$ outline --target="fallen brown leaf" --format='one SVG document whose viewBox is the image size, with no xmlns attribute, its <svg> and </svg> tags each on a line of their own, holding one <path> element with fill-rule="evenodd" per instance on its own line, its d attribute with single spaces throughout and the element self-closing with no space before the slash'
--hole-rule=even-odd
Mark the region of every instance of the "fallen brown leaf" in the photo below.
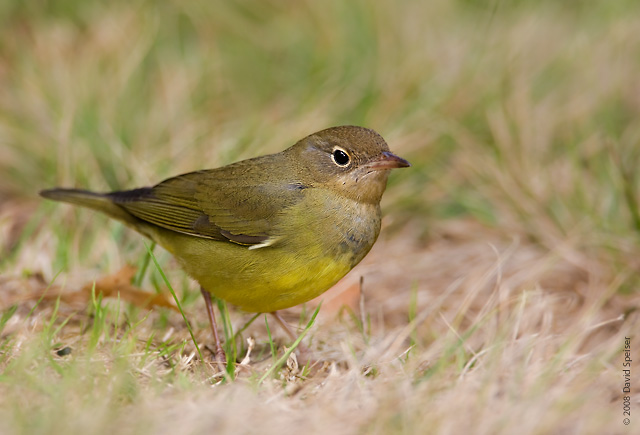
<svg viewBox="0 0 640 435">
<path fill-rule="evenodd" d="M 112 297 L 129 302 L 141 308 L 159 307 L 163 307 L 178 311 L 177 307 L 171 299 L 165 294 L 156 294 L 150 293 L 132 285 L 131 282 L 137 270 L 136 266 L 126 265 L 115 273 L 104 277 L 94 282 L 90 282 L 86 284 L 79 290 L 68 293 L 61 293 L 59 287 L 54 287 L 43 297 L 46 299 L 55 299 L 59 297 L 65 302 L 72 304 L 86 304 L 91 300 L 94 289 L 96 296 L 100 294 L 105 298 Z"/>
</svg>

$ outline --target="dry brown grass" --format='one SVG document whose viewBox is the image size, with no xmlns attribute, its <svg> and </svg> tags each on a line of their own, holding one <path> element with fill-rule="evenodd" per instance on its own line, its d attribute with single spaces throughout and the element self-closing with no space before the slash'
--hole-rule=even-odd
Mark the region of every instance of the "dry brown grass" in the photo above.
<svg viewBox="0 0 640 435">
<path fill-rule="evenodd" d="M 216 385 L 213 366 L 202 367 L 179 315 L 170 313 L 164 329 L 153 325 L 159 313 L 153 312 L 133 331 L 135 338 L 125 353 L 102 342 L 91 358 L 94 386 L 69 389 L 54 370 L 32 374 L 40 382 L 53 382 L 66 398 L 61 404 L 60 398 L 25 388 L 21 413 L 4 421 L 16 423 L 36 407 L 39 418 L 69 430 L 178 433 L 227 432 L 289 433 L 298 431 L 352 433 L 420 432 L 422 427 L 438 433 L 516 433 L 607 433 L 621 422 L 613 416 L 620 411 L 620 354 L 625 336 L 634 336 L 639 322 L 637 311 L 624 316 L 624 309 L 639 304 L 638 295 L 625 296 L 615 293 L 616 277 L 601 269 L 588 269 L 568 262 L 563 255 L 487 232 L 469 222 L 459 222 L 437 229 L 443 238 L 426 246 L 421 243 L 406 243 L 407 233 L 380 241 L 367 260 L 333 291 L 350 288 L 360 275 L 367 277 L 364 286 L 365 311 L 372 321 L 369 334 L 360 334 L 351 320 L 335 321 L 326 314 L 313 332 L 311 348 L 328 366 L 304 380 L 284 370 L 278 379 L 257 386 L 256 380 L 271 364 L 269 357 L 251 361 L 232 384 Z M 5 371 L 23 349 L 33 347 L 55 306 L 53 301 L 42 302 L 33 316 L 26 317 L 34 299 L 26 290 L 30 287 L 38 294 L 44 283 L 26 277 L 13 283 L 16 293 L 26 298 L 5 329 L 5 336 L 11 337 L 13 357 L 4 359 Z M 71 358 L 84 359 L 91 320 L 86 310 L 60 304 L 57 319 L 71 319 L 54 339 L 73 350 Z M 203 310 L 197 303 L 186 313 L 195 324 L 199 343 L 211 342 Z M 267 349 L 264 326 L 256 323 L 246 333 L 258 340 L 257 348 Z M 186 343 L 183 348 L 160 357 L 154 348 L 163 342 Z M 416 319 L 407 322 L 413 288 L 417 296 Z M 16 385 L 4 383 L 5 397 L 16 398 Z M 110 338 L 125 340 L 126 320 Z M 122 397 L 128 381 L 135 397 Z M 240 325 L 247 316 L 233 313 L 234 322 Z M 63 367 L 69 357 L 50 356 Z M 145 341 L 153 335 L 151 349 L 146 349 Z M 4 295 L 13 285 L 2 282 Z M 126 370 L 116 364 L 124 357 Z M 15 409 L 15 405 L 3 402 L 5 409 Z M 278 343 L 287 341 L 277 332 Z"/>
</svg>

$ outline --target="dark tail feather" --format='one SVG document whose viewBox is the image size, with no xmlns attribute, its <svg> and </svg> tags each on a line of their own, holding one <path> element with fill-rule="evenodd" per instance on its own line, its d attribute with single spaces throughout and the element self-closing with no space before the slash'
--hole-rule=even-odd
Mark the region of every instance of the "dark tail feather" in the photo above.
<svg viewBox="0 0 640 435">
<path fill-rule="evenodd" d="M 121 207 L 115 204 L 110 197 L 110 194 L 97 193 L 86 190 L 55 188 L 41 191 L 40 195 L 45 198 L 57 201 L 65 202 L 93 209 L 101 212 L 113 218 L 117 219 L 126 223 L 135 224 L 138 220 Z"/>
</svg>

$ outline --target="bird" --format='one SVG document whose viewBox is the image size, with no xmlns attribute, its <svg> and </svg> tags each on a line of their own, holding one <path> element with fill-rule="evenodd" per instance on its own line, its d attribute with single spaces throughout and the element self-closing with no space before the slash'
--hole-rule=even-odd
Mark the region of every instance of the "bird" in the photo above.
<svg viewBox="0 0 640 435">
<path fill-rule="evenodd" d="M 41 197 L 94 209 L 121 222 L 160 245 L 172 254 L 187 274 L 199 283 L 214 337 L 216 361 L 226 361 L 218 332 L 211 296 L 224 300 L 248 312 L 273 313 L 280 324 L 292 335 L 277 311 L 306 302 L 324 293 L 359 263 L 371 249 L 378 237 L 381 226 L 381 201 L 391 169 L 410 167 L 408 161 L 392 153 L 384 139 L 374 130 L 357 126 L 344 125 L 325 129 L 307 136 L 281 152 L 248 159 L 213 169 L 200 170 L 169 178 L 153 186 L 104 193 L 72 188 L 55 188 L 40 191 Z"/>
</svg>

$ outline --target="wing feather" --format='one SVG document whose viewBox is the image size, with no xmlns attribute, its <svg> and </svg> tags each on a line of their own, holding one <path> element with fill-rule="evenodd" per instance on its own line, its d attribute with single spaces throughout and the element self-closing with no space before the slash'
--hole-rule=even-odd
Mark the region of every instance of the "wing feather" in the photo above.
<svg viewBox="0 0 640 435">
<path fill-rule="evenodd" d="M 241 162 L 217 169 L 194 172 L 168 179 L 153 187 L 109 194 L 111 200 L 139 219 L 166 229 L 194 236 L 246 245 L 263 245 L 268 239 L 275 240 L 280 236 L 274 233 L 277 221 L 283 210 L 299 201 L 305 195 L 298 180 L 274 180 L 274 177 L 264 177 L 265 172 L 262 160 L 279 156 L 273 155 Z M 286 188 L 287 185 L 295 185 L 296 189 Z"/>
</svg>

